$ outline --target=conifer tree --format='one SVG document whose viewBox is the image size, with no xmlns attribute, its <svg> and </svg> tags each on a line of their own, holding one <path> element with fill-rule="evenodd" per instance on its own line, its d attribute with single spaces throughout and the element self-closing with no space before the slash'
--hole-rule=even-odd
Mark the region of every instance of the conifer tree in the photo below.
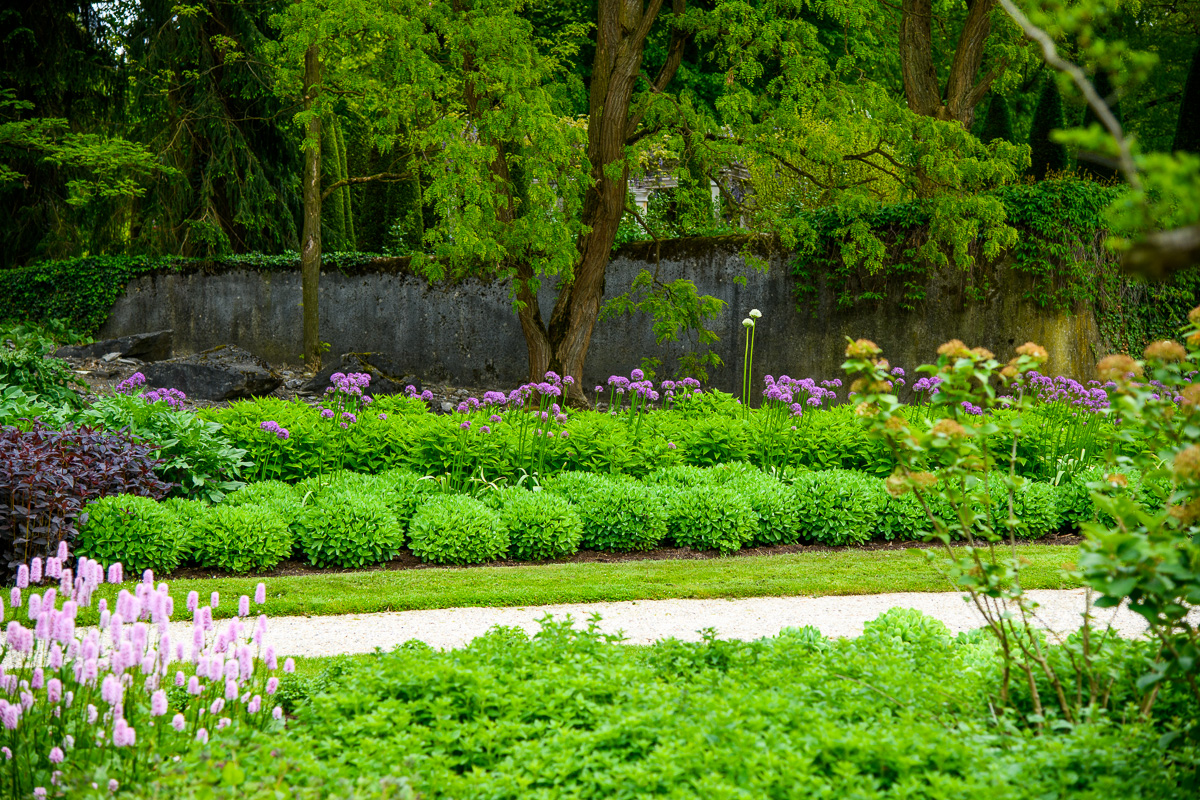
<svg viewBox="0 0 1200 800">
<path fill-rule="evenodd" d="M 1010 109 L 1006 98 L 1002 95 L 993 93 L 990 98 L 982 132 L 980 137 L 983 142 L 987 143 L 997 139 L 1002 139 L 1011 143 L 1014 139 Z"/>
<path fill-rule="evenodd" d="M 1193 153 L 1200 153 L 1200 47 L 1197 47 L 1192 59 L 1182 98 L 1175 136 L 1171 151 L 1187 151 Z"/>
<path fill-rule="evenodd" d="M 1056 81 L 1051 76 L 1044 83 L 1033 118 L 1029 141 L 1031 149 L 1031 164 L 1028 172 L 1037 180 L 1044 180 L 1048 173 L 1065 170 L 1068 164 L 1066 149 L 1062 144 L 1053 141 L 1050 135 L 1053 130 L 1064 128 L 1062 101 Z"/>
</svg>

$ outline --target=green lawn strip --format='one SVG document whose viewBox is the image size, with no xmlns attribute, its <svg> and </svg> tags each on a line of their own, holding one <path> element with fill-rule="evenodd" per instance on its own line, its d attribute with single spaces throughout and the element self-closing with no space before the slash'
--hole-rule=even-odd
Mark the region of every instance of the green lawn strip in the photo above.
<svg viewBox="0 0 1200 800">
<path fill-rule="evenodd" d="M 234 616 L 239 595 L 252 595 L 259 580 L 266 582 L 268 598 L 265 606 L 252 606 L 252 614 L 266 613 L 272 616 L 318 616 L 441 608 L 540 605 L 652 599 L 839 595 L 947 591 L 951 589 L 922 551 L 870 551 L 849 549 L 840 551 L 701 560 L 653 560 L 610 563 L 580 563 L 391 571 L 383 570 L 265 578 L 247 577 L 169 581 L 177 619 L 189 619 L 185 604 L 188 591 L 198 591 L 203 605 L 215 590 L 221 596 L 214 617 Z M 1023 583 L 1026 589 L 1063 589 L 1080 585 L 1063 571 L 1074 564 L 1078 548 L 1071 546 L 1019 546 L 1018 551 L 1024 560 Z M 95 624 L 95 604 L 81 611 L 80 624 Z M 97 596 L 113 598 L 120 587 L 105 585 Z"/>
</svg>

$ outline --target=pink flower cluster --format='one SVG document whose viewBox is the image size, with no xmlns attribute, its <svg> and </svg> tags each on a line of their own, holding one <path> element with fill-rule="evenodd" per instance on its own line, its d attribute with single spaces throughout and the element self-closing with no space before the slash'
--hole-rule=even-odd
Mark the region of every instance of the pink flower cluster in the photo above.
<svg viewBox="0 0 1200 800">
<path fill-rule="evenodd" d="M 153 733 L 161 749 L 166 717 L 171 711 L 165 687 L 175 665 L 189 660 L 196 668 L 188 681 L 183 670 L 174 669 L 173 684 L 187 687 L 187 700 L 168 723 L 182 750 L 190 739 L 207 740 L 209 728 L 222 729 L 235 723 L 263 727 L 283 717 L 278 705 L 269 711 L 264 700 L 278 691 L 278 678 L 264 674 L 278 667 L 274 651 L 265 641 L 267 618 L 262 614 L 252 623 L 242 621 L 250 612 L 250 597 L 241 597 L 238 609 L 240 617 L 219 628 L 213 624 L 212 606 L 200 606 L 195 592 L 187 598 L 193 621 L 190 641 L 172 638 L 169 627 L 175 604 L 165 583 L 155 585 L 153 573 L 147 570 L 131 592 L 121 588 L 111 610 L 106 599 L 97 601 L 98 626 L 81 629 L 75 627 L 80 608 L 92 605 L 93 594 L 104 582 L 120 583 L 123 577 L 120 563 L 105 567 L 85 557 L 72 563 L 64 541 L 54 557 L 19 566 L 9 602 L 14 612 L 24 604 L 29 628 L 16 618 L 8 623 L 0 656 L 12 671 L 0 666 L 0 725 L 15 748 L 0 751 L 0 784 L 16 789 L 16 796 L 46 796 L 47 786 L 63 788 L 64 769 L 76 775 L 90 773 L 103 764 L 111 772 L 115 761 L 129 766 L 145 759 L 138 750 L 139 734 Z M 258 584 L 254 599 L 259 605 L 266 601 L 265 584 Z M 76 736 L 87 736 L 86 746 L 76 747 Z M 21 595 L 45 582 L 44 591 Z M 295 668 L 289 659 L 284 665 L 285 673 Z"/>
</svg>

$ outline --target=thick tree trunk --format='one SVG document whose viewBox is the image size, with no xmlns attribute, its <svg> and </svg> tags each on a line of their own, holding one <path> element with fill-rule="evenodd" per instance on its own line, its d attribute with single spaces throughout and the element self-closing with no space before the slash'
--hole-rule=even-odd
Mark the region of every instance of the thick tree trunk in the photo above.
<svg viewBox="0 0 1200 800">
<path fill-rule="evenodd" d="M 990 31 L 990 15 L 996 0 L 969 0 L 968 13 L 958 40 L 944 92 L 941 87 L 933 59 L 932 28 L 932 0 L 903 0 L 900 39 L 901 68 L 906 100 L 911 110 L 918 114 L 945 120 L 955 120 L 968 128 L 972 125 L 976 106 L 986 95 L 997 73 L 994 69 L 977 82 L 976 77 L 982 64 L 985 44 Z"/>
<path fill-rule="evenodd" d="M 603 298 L 606 267 L 625 207 L 628 176 L 625 147 L 637 128 L 641 116 L 631 116 L 631 104 L 637 78 L 641 72 L 645 40 L 662 7 L 662 0 L 600 0 L 598 7 L 597 45 L 589 96 L 588 156 L 593 181 L 584 198 L 582 221 L 590 230 L 576 241 L 579 256 L 570 285 L 561 289 L 544 334 L 550 349 L 550 358 L 545 359 L 541 343 L 529 343 L 531 379 L 540 377 L 547 365 L 575 379 L 567 401 L 574 406 L 587 406 L 583 383 L 583 367 Z M 687 36 L 675 31 L 666 60 L 654 82 L 654 90 L 663 91 L 679 66 Z M 681 18 L 686 8 L 686 0 L 672 0 L 672 12 Z M 608 172 L 613 164 L 624 165 L 615 177 Z"/>
<path fill-rule="evenodd" d="M 301 261 L 303 335 L 303 355 L 306 369 L 316 371 L 320 370 L 319 329 L 319 283 L 321 263 L 321 119 L 315 115 L 307 124 L 306 137 L 310 143 L 304 152 L 304 169 L 302 178 L 303 226 L 300 257 Z M 319 87 L 321 71 L 318 48 L 314 46 L 306 50 L 303 94 L 305 109 L 311 108 Z"/>
</svg>

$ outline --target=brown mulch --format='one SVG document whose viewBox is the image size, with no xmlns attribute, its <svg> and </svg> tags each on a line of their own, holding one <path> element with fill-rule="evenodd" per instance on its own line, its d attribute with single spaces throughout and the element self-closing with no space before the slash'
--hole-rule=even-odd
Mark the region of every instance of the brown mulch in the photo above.
<svg viewBox="0 0 1200 800">
<path fill-rule="evenodd" d="M 570 557 L 551 561 L 531 562 L 506 559 L 468 566 L 449 566 L 424 563 L 407 550 L 388 563 L 360 569 L 316 568 L 301 561 L 286 560 L 270 571 L 254 574 L 253 577 L 272 577 L 424 569 L 473 569 L 481 567 L 510 567 L 549 564 L 590 563 L 614 563 L 638 561 L 685 560 L 701 560 L 821 552 L 836 552 L 846 550 L 885 551 L 899 551 L 940 547 L 940 543 L 920 541 L 873 541 L 860 545 L 839 547 L 801 544 L 746 548 L 724 557 L 715 550 L 702 551 L 677 547 L 661 547 L 648 551 L 622 553 L 582 550 Z M 167 579 L 204 579 L 246 577 L 250 576 L 196 568 L 183 568 L 170 574 Z M 1074 534 L 1056 534 L 1021 544 L 1072 546 L 1080 544 L 1084 538 Z"/>
</svg>

